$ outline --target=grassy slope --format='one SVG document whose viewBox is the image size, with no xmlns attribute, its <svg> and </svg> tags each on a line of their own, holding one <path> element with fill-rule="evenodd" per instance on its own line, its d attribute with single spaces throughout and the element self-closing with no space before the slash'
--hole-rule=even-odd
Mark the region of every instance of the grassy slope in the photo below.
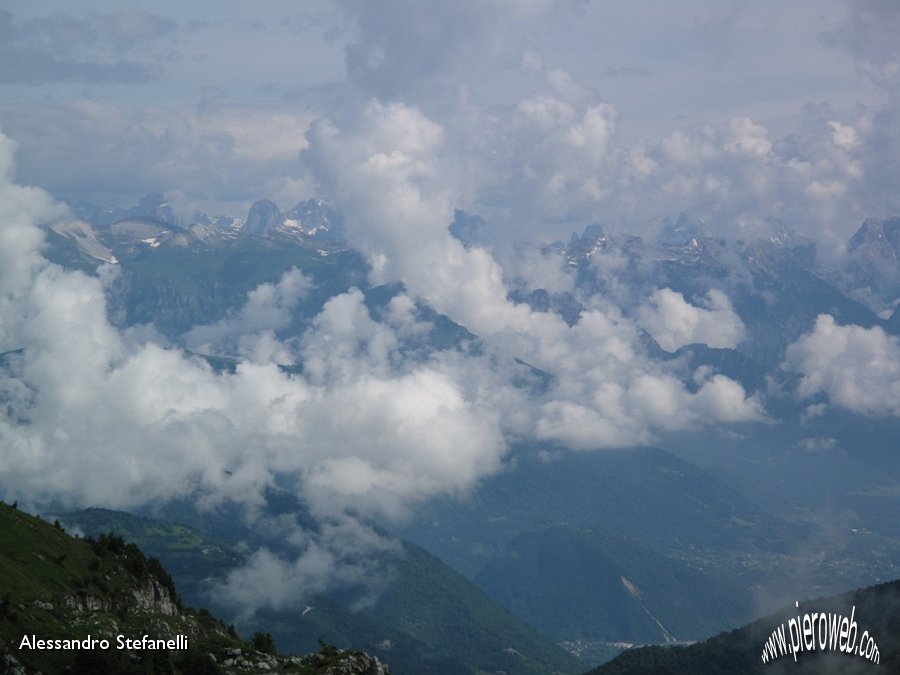
<svg viewBox="0 0 900 675">
<path fill-rule="evenodd" d="M 378 618 L 431 645 L 438 647 L 444 656 L 452 656 L 481 670 L 528 673 L 569 672 L 576 666 L 573 659 L 488 597 L 460 574 L 452 570 L 435 557 L 417 546 L 406 544 L 404 548 L 405 556 L 397 562 L 397 578 L 375 605 L 373 612 Z"/>
<path fill-rule="evenodd" d="M 91 659 L 104 661 L 91 666 L 130 672 L 130 668 L 149 664 L 128 659 L 127 653 L 115 651 L 83 653 L 18 650 L 23 635 L 34 635 L 42 639 L 83 639 L 89 635 L 115 643 L 115 635 L 138 636 L 147 634 L 155 638 L 169 638 L 179 634 L 188 635 L 192 654 L 241 644 L 222 624 L 205 613 L 165 613 L 165 598 L 170 598 L 171 581 L 162 568 L 147 559 L 134 547 L 102 547 L 70 536 L 57 527 L 5 504 L 0 504 L 0 637 L 14 657 L 31 669 L 40 669 L 46 673 L 62 672 L 65 667 Z M 164 600 L 142 609 L 136 604 L 135 589 L 148 591 L 148 596 Z M 155 659 L 160 667 L 168 662 L 169 655 L 147 653 L 147 659 Z M 175 660 L 188 654 L 175 654 Z"/>
</svg>

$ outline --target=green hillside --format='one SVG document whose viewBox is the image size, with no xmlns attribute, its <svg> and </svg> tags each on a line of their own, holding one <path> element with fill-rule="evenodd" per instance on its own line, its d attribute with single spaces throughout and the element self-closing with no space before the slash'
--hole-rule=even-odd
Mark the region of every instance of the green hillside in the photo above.
<svg viewBox="0 0 900 675">
<path fill-rule="evenodd" d="M 316 636 L 339 646 L 354 644 L 390 663 L 392 673 L 403 675 L 471 675 L 491 673 L 526 674 L 577 673 L 586 667 L 494 602 L 463 577 L 420 548 L 405 543 L 403 557 L 393 561 L 395 579 L 373 607 L 360 611 L 348 611 L 347 604 L 334 597 L 320 596 L 309 599 L 309 611 L 260 612 L 255 623 L 271 632 L 280 648 L 306 652 Z"/>
<path fill-rule="evenodd" d="M 208 653 L 221 654 L 225 649 L 245 647 L 235 634 L 207 613 L 183 609 L 171 578 L 158 561 L 146 558 L 137 547 L 111 535 L 92 540 L 70 537 L 61 528 L 5 504 L 0 504 L 0 648 L 30 672 L 38 670 L 46 674 L 65 672 L 132 673 L 158 672 L 211 673 Z M 187 639 L 187 650 L 170 651 L 118 649 L 117 635 L 126 639 L 146 636 L 163 641 L 181 635 Z M 89 637 L 110 642 L 108 649 L 65 650 L 38 649 L 35 640 L 83 640 Z"/>
<path fill-rule="evenodd" d="M 571 672 L 576 666 L 574 659 L 488 597 L 469 581 L 423 549 L 411 544 L 404 544 L 404 556 L 396 562 L 396 578 L 371 611 L 376 617 L 432 647 L 442 658 L 453 657 L 480 671 L 514 673 L 534 673 Z"/>
</svg>

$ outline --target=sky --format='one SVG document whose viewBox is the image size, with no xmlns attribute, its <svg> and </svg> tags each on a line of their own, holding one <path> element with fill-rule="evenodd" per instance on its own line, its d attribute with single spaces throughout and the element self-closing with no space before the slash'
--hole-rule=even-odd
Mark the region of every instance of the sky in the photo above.
<svg viewBox="0 0 900 675">
<path fill-rule="evenodd" d="M 836 250 L 866 216 L 887 216 L 899 207 L 888 185 L 896 163 L 884 140 L 896 127 L 897 10 L 891 1 L 726 2 L 697 0 L 683 3 L 568 0 L 496 0 L 437 6 L 412 0 L 283 2 L 272 0 L 259 7 L 233 2 L 157 3 L 145 10 L 113 2 L 8 2 L 0 10 L 0 129 L 18 143 L 17 170 L 20 181 L 40 186 L 61 198 L 127 206 L 149 191 L 165 192 L 185 208 L 243 216 L 252 201 L 271 197 L 283 208 L 329 190 L 305 154 L 312 122 L 325 119 L 337 128 L 357 124 L 371 105 L 403 104 L 439 126 L 446 141 L 435 156 L 441 168 L 467 174 L 454 205 L 486 215 L 503 236 L 550 240 L 594 221 L 641 233 L 683 213 L 717 232 L 732 232 L 771 216 L 817 236 L 823 230 Z"/>
<path fill-rule="evenodd" d="M 454 3 L 342 1 L 302 3 L 160 2 L 143 11 L 115 2 L 5 2 L 0 13 L 0 353 L 7 353 L 0 385 L 0 487 L 35 503 L 131 508 L 172 499 L 190 499 L 203 509 L 232 499 L 257 516 L 267 488 L 277 484 L 302 494 L 322 526 L 316 534 L 286 523 L 268 523 L 297 548 L 292 559 L 261 551 L 221 591 L 235 602 L 283 603 L 371 573 L 355 566 L 358 551 L 392 546 L 364 524 L 369 517 L 398 521 L 434 495 L 465 495 L 485 477 L 510 467 L 510 448 L 523 439 L 581 451 L 654 444 L 666 433 L 768 421 L 762 396 L 705 367 L 685 375 L 679 362 L 654 359 L 644 346 L 643 330 L 669 352 L 698 341 L 719 349 L 738 346 L 747 330 L 724 287 L 693 298 L 663 287 L 625 304 L 612 293 L 579 298 L 585 308 L 576 324 L 509 300 L 512 272 L 553 293 L 577 290 L 559 260 L 535 252 L 513 263 L 489 247 L 465 246 L 447 232 L 456 208 L 482 214 L 496 242 L 551 241 L 596 221 L 618 231 L 645 234 L 682 215 L 711 234 L 739 240 L 766 231 L 774 217 L 814 237 L 821 250 L 839 256 L 864 217 L 896 215 L 900 7 L 891 2 L 583 2 L 571 0 L 463 0 Z M 243 215 L 255 199 L 272 198 L 284 209 L 314 195 L 329 198 L 343 217 L 349 242 L 366 256 L 371 284 L 403 282 L 403 290 L 375 320 L 358 288 L 333 296 L 300 335 L 280 334 L 314 282 L 296 269 L 252 291 L 241 306 L 213 324 L 193 327 L 172 345 L 150 326 L 116 327 L 107 315 L 105 297 L 117 271 L 107 265 L 95 277 L 53 266 L 41 254 L 41 224 L 68 217 L 60 198 L 128 206 L 152 190 L 162 192 L 180 209 Z M 786 352 L 785 366 L 798 374 L 800 393 L 862 414 L 897 415 L 900 344 L 879 327 L 841 326 L 825 315 Z M 444 314 L 482 339 L 484 351 L 432 350 L 424 359 L 403 347 L 431 329 L 419 304 Z M 523 376 L 512 355 L 554 376 L 550 391 L 535 396 L 512 384 Z M 217 373 L 182 347 L 241 357 L 235 373 Z M 598 255 L 596 265 L 614 274 L 618 261 Z M 278 369 L 284 363 L 303 364 L 299 375 Z M 261 581 L 282 577 L 295 592 Z"/>
</svg>

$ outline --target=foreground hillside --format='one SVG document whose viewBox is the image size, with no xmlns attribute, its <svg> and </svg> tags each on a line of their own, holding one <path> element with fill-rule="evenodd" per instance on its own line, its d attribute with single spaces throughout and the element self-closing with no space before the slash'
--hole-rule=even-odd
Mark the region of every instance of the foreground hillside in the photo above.
<svg viewBox="0 0 900 675">
<path fill-rule="evenodd" d="M 0 673 L 22 675 L 39 672 L 48 675 L 59 673 L 112 674 L 150 673 L 191 675 L 270 672 L 323 673 L 334 667 L 349 675 L 388 675 L 389 671 L 377 659 L 358 652 L 348 652 L 325 646 L 319 653 L 300 658 L 276 657 L 270 635 L 258 632 L 252 643 L 243 642 L 234 631 L 205 610 L 195 611 L 184 607 L 167 572 L 157 560 L 146 558 L 137 547 L 112 534 L 82 539 L 69 536 L 60 527 L 0 502 Z"/>
<path fill-rule="evenodd" d="M 827 598 L 800 602 L 777 613 L 731 632 L 723 633 L 704 642 L 686 647 L 645 647 L 625 652 L 610 662 L 591 671 L 588 675 L 697 675 L 725 673 L 739 675 L 797 673 L 810 675 L 822 673 L 900 673 L 900 580 Z M 837 649 L 826 648 L 798 653 L 797 659 L 780 647 L 778 638 L 769 639 L 780 626 L 785 625 L 785 647 L 791 647 L 791 619 L 798 625 L 795 644 L 801 644 L 803 616 L 821 612 L 848 617 L 846 644 L 862 645 L 870 636 L 877 647 L 877 664 L 856 654 L 843 653 L 839 650 L 841 637 L 838 631 Z M 819 626 L 816 622 L 814 641 L 819 641 Z M 857 625 L 854 639 L 850 616 Z M 768 662 L 764 663 L 761 656 L 767 649 Z"/>
<path fill-rule="evenodd" d="M 45 673 L 61 672 L 68 665 L 76 672 L 145 672 L 146 668 L 158 672 L 203 672 L 210 660 L 206 653 L 218 654 L 243 646 L 235 633 L 206 613 L 183 609 L 171 579 L 158 561 L 145 558 L 138 548 L 117 537 L 103 536 L 96 540 L 80 539 L 69 536 L 60 528 L 5 504 L 0 506 L 0 635 L 5 651 L 29 670 L 38 669 Z M 39 640 L 82 640 L 89 637 L 110 642 L 109 648 L 71 651 L 22 648 L 24 635 Z M 185 639 L 189 648 L 175 651 L 145 651 L 116 649 L 118 636 L 141 639 L 143 635 L 162 640 Z"/>
</svg>

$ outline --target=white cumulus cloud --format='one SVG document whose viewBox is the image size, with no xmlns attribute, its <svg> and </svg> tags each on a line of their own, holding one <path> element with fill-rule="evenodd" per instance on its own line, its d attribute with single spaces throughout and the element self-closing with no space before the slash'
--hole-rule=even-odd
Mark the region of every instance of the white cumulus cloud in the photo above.
<svg viewBox="0 0 900 675">
<path fill-rule="evenodd" d="M 670 352 L 688 344 L 700 343 L 717 348 L 731 348 L 737 346 L 744 334 L 744 325 L 740 318 L 733 310 L 727 295 L 721 291 L 713 289 L 709 291 L 702 306 L 697 306 L 686 301 L 683 295 L 668 288 L 656 290 L 650 297 L 648 304 L 641 307 L 637 313 L 639 325 L 650 333 L 663 348 Z"/>
<path fill-rule="evenodd" d="M 896 337 L 888 335 L 879 327 L 866 328 L 854 325 L 840 326 L 829 314 L 818 317 L 812 332 L 802 337 L 787 348 L 784 366 L 802 375 L 798 393 L 806 398 L 823 392 L 833 404 L 859 413 L 875 415 L 900 415 L 900 343 Z"/>
</svg>

